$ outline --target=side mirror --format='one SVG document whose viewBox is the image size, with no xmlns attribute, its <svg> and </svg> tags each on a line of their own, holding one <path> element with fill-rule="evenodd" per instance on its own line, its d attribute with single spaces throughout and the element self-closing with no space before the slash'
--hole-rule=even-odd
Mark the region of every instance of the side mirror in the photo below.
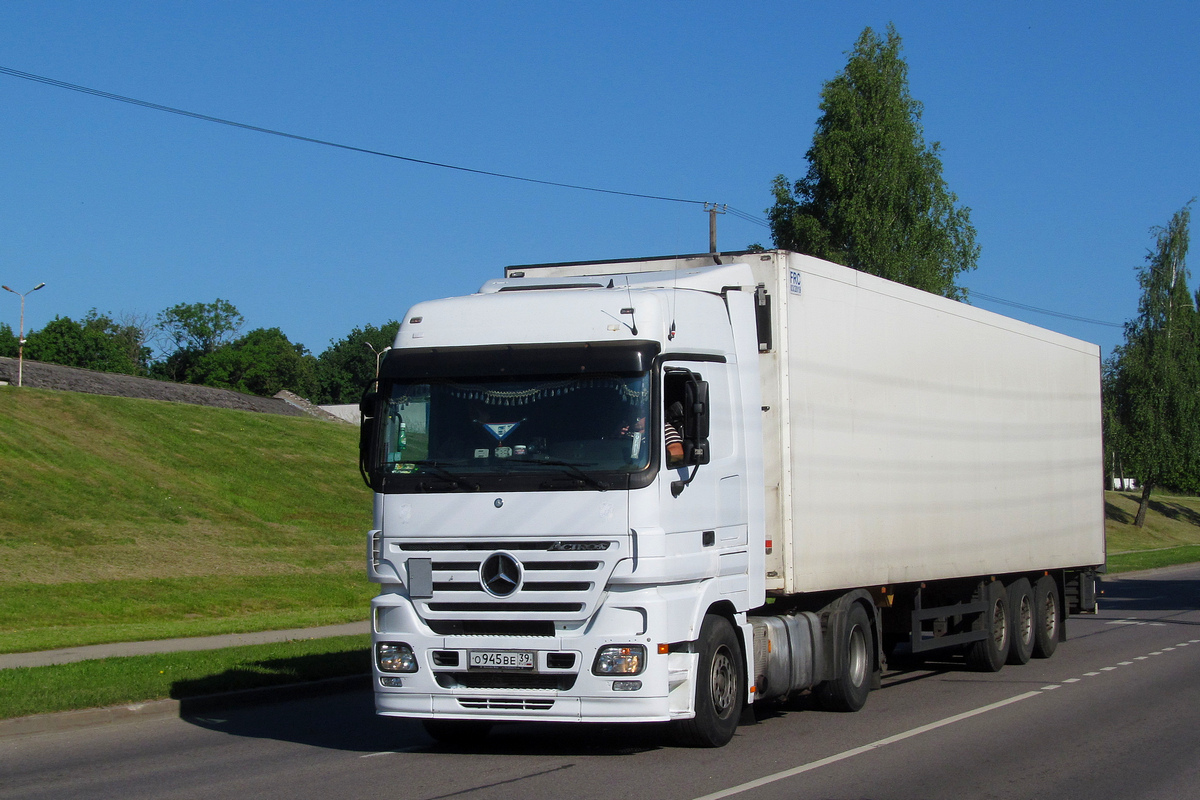
<svg viewBox="0 0 1200 800">
<path fill-rule="evenodd" d="M 708 464 L 710 460 L 709 442 L 710 420 L 709 385 L 707 381 L 696 379 L 687 381 L 684 387 L 685 395 L 685 416 L 683 437 L 685 441 L 685 447 L 688 452 L 687 463 L 697 465 Z"/>
<path fill-rule="evenodd" d="M 380 394 L 369 386 L 362 396 L 359 406 L 361 415 L 359 453 L 359 461 L 360 473 L 369 489 L 376 490 L 373 480 L 374 471 L 373 467 L 378 463 L 377 450 L 379 438 L 377 434 L 380 400 Z"/>
<path fill-rule="evenodd" d="M 359 404 L 360 413 L 364 421 L 376 416 L 378 411 L 379 395 L 378 391 L 369 389 L 363 394 Z"/>
</svg>

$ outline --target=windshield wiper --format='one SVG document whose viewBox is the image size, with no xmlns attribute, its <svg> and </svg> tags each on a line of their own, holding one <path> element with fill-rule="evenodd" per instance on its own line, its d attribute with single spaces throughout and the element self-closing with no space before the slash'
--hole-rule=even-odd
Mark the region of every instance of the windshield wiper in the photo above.
<svg viewBox="0 0 1200 800">
<path fill-rule="evenodd" d="M 416 460 L 403 462 L 427 468 L 436 476 L 441 478 L 449 482 L 458 488 L 470 491 L 479 491 L 480 485 L 471 482 L 445 468 L 446 465 L 442 462 L 431 460 Z"/>
<path fill-rule="evenodd" d="M 581 469 L 580 466 L 592 466 L 592 463 L 579 463 L 556 459 L 546 458 L 527 458 L 510 458 L 505 461 L 514 462 L 558 467 L 562 467 L 565 474 L 569 477 L 586 483 L 604 492 L 609 488 L 609 484 L 594 477 Z"/>
</svg>

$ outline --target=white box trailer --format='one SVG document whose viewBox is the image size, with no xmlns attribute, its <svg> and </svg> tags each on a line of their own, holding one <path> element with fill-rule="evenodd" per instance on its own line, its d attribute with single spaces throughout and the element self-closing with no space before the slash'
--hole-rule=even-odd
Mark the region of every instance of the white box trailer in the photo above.
<svg viewBox="0 0 1200 800">
<path fill-rule="evenodd" d="M 790 593 L 1105 563 L 1099 347 L 1089 343 L 819 259 L 785 251 L 717 256 L 720 261 L 747 263 L 772 306 L 759 361 L 768 538 L 773 544 L 767 563 L 767 589 Z M 711 254 L 632 261 L 509 267 L 527 279 L 694 269 L 714 263 Z"/>
<path fill-rule="evenodd" d="M 861 708 L 891 649 L 965 649 L 968 664 L 988 670 L 1050 654 L 1065 635 L 1065 616 L 1095 609 L 1095 576 L 1105 563 L 1099 350 L 1091 344 L 807 256 L 773 251 L 512 267 L 473 296 L 420 305 L 410 311 L 384 364 L 380 392 L 366 401 L 363 469 L 377 495 L 369 574 L 384 586 L 375 602 L 377 702 L 380 712 L 423 717 L 436 736 L 458 736 L 500 719 L 674 720 L 684 741 L 708 746 L 727 742 L 743 705 L 811 689 L 831 708 Z M 501 425 L 532 432 L 556 391 L 582 397 L 584 375 L 596 375 L 649 403 L 644 456 L 618 468 L 600 460 L 604 440 L 570 460 L 542 453 L 539 466 L 577 471 L 570 498 L 548 484 L 523 484 L 511 474 L 537 453 L 542 441 L 476 449 L 465 459 L 385 458 L 380 437 L 405 425 L 394 398 L 421 412 L 409 429 L 440 431 L 438 393 L 504 402 L 523 391 L 530 406 Z M 489 563 L 509 565 L 527 600 L 536 564 L 513 547 L 601 547 L 614 559 L 587 621 L 555 621 L 553 646 L 532 636 L 513 650 L 525 606 L 488 593 Z M 489 527 L 438 529 L 447 507 L 463 507 L 476 492 L 521 504 L 524 515 L 507 523 L 519 543 Z M 434 597 L 474 571 L 484 599 L 455 624 L 433 620 Z M 670 398 L 685 389 L 686 464 L 670 466 L 657 431 L 669 417 Z M 522 705 L 568 653 L 577 654 L 575 680 L 553 683 L 554 702 L 579 699 L 568 715 Z M 526 684 L 464 661 L 505 657 L 514 652 Z M 395 665 L 419 675 L 424 659 L 435 681 L 408 697 Z M 442 570 L 435 554 L 458 547 L 487 556 Z M 474 707 L 461 701 L 488 681 L 504 688 Z M 604 527 L 562 520 L 586 519 L 597 502 L 610 510 Z M 426 523 L 412 524 L 414 511 L 428 507 Z M 489 380 L 522 378 L 497 389 Z"/>
</svg>

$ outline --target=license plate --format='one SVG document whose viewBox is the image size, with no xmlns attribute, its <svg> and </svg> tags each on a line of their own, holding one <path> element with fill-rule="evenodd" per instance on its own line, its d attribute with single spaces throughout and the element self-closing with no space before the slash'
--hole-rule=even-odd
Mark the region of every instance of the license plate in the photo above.
<svg viewBox="0 0 1200 800">
<path fill-rule="evenodd" d="M 533 651 L 468 651 L 468 667 L 472 669 L 499 669 L 532 670 L 535 665 Z"/>
</svg>

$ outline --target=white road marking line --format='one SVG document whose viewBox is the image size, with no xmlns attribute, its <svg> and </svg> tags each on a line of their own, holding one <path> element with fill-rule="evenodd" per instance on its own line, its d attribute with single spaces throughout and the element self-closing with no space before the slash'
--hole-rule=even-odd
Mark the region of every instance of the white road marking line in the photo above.
<svg viewBox="0 0 1200 800">
<path fill-rule="evenodd" d="M 1089 677 L 1095 676 L 1098 676 L 1102 673 L 1098 672 L 1088 672 L 1083 674 L 1086 676 Z"/>
<path fill-rule="evenodd" d="M 1073 683 L 1078 682 L 1082 679 L 1078 678 L 1067 678 L 1069 679 L 1064 679 L 1063 683 Z"/>
<path fill-rule="evenodd" d="M 717 792 L 702 796 L 695 800 L 717 800 L 735 795 L 851 758 L 858 755 L 976 716 L 980 715 L 1041 694 L 1039 691 L 1031 691 L 1001 701 L 915 728 L 910 730 L 797 767 L 782 771 Z"/>
<path fill-rule="evenodd" d="M 1117 669 L 1119 667 L 1113 666 L 1109 666 L 1101 668 L 1102 671 L 1112 671 Z"/>
<path fill-rule="evenodd" d="M 1131 665 L 1134 663 L 1131 661 L 1123 661 L 1118 663 L 1120 664 L 1118 665 L 1123 666 Z"/>
</svg>

